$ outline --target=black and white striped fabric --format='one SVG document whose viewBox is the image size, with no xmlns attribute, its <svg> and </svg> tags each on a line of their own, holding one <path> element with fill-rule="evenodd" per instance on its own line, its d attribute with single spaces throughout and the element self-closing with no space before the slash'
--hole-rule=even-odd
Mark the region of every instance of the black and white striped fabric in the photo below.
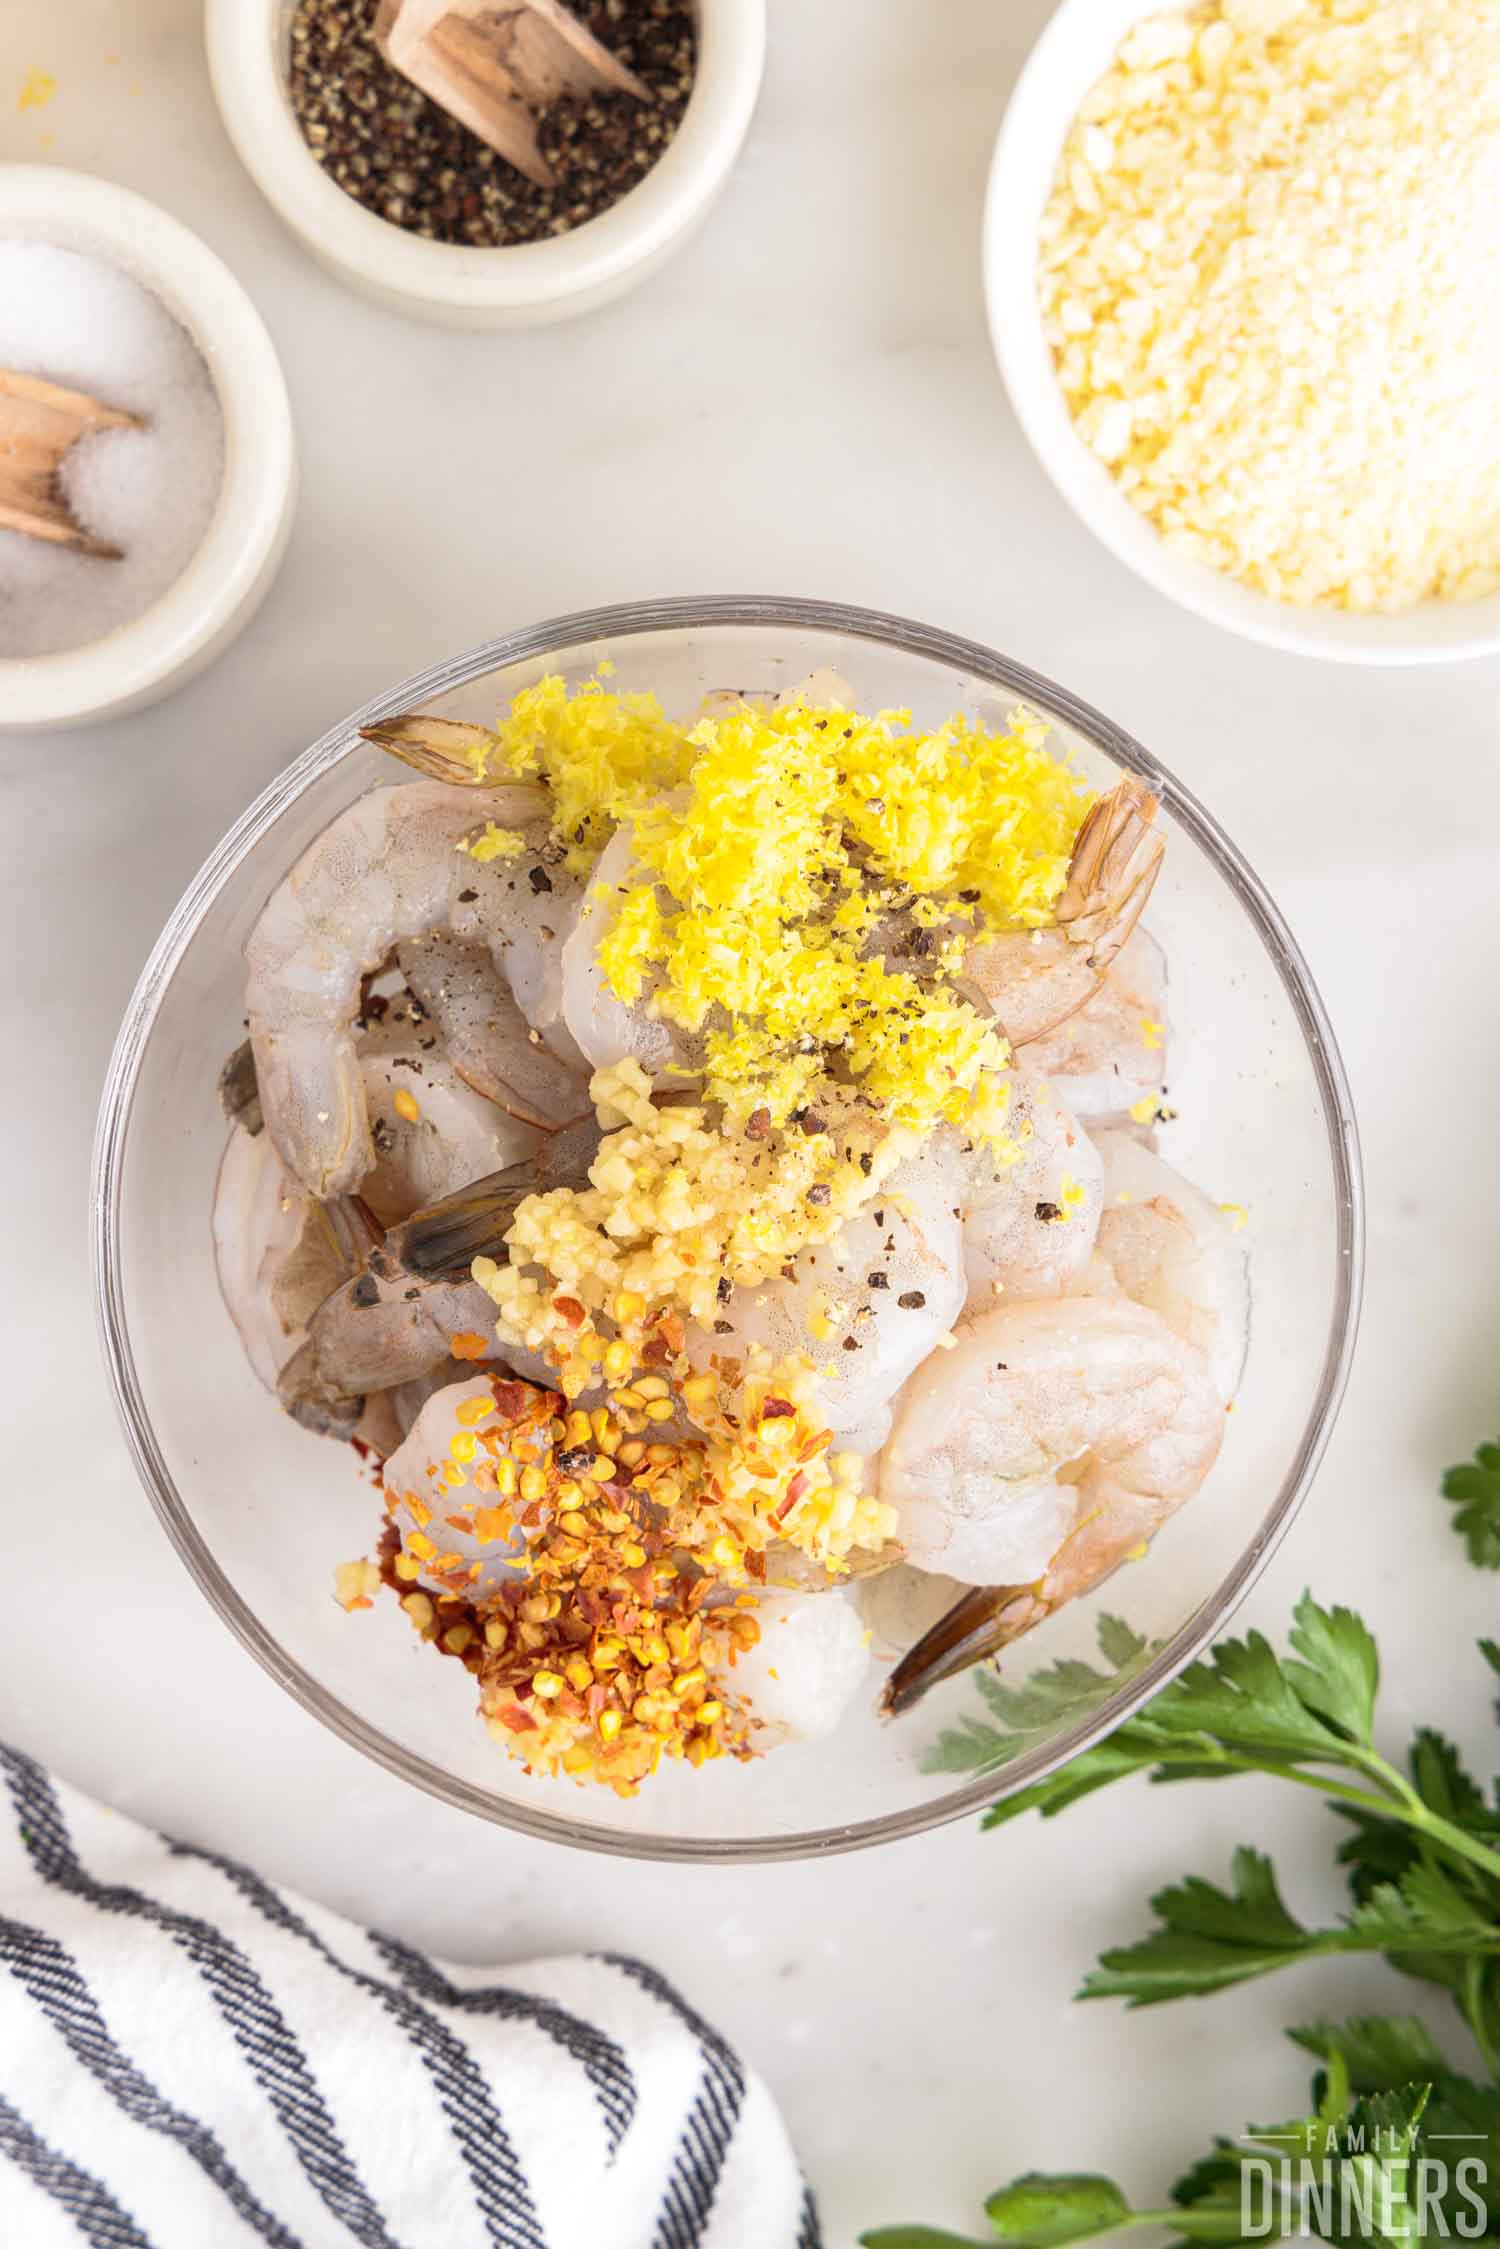
<svg viewBox="0 0 1500 2249">
<path fill-rule="evenodd" d="M 163 1841 L 51 1780 L 29 1759 L 0 1745 L 8 1802 L 0 1827 L 0 2125 L 0 2245 L 16 2249 L 335 2249 L 820 2249 L 816 2213 L 773 2101 L 725 2041 L 650 1968 L 627 1957 L 573 1955 L 488 1974 L 440 1961 L 318 1909 L 222 1857 Z"/>
</svg>

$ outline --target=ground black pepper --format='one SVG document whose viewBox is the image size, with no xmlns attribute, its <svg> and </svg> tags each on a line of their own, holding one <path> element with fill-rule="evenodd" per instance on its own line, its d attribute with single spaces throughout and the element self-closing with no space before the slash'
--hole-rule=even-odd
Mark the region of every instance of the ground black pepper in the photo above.
<svg viewBox="0 0 1500 2249">
<path fill-rule="evenodd" d="M 623 94 L 556 102 L 540 121 L 540 145 L 557 178 L 551 189 L 530 182 L 384 61 L 372 39 L 378 0 L 298 0 L 291 28 L 290 92 L 294 114 L 315 157 L 334 181 L 364 207 L 408 232 L 455 246 L 503 247 L 564 234 L 607 210 L 642 179 L 664 152 L 686 108 L 696 64 L 696 34 L 689 0 L 597 0 L 574 8 L 589 29 L 653 90 L 651 104 Z"/>
</svg>

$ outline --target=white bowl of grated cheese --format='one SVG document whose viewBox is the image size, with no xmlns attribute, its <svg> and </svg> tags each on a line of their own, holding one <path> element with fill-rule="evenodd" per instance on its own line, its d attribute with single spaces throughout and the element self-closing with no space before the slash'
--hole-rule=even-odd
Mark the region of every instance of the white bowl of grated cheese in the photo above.
<svg viewBox="0 0 1500 2249">
<path fill-rule="evenodd" d="M 1020 74 L 1000 132 L 987 191 L 983 262 L 989 322 L 1003 380 L 1023 432 L 1057 489 L 1108 549 L 1143 579 L 1193 613 L 1264 644 L 1329 660 L 1374 665 L 1408 665 L 1478 657 L 1500 651 L 1500 591 L 1364 611 L 1321 598 L 1279 598 L 1184 550 L 1192 540 L 1171 540 L 1127 493 L 1106 461 L 1114 440 L 1097 426 L 1109 400 L 1094 403 L 1093 445 L 1083 435 L 1063 387 L 1042 304 L 1042 229 L 1063 152 L 1081 108 L 1135 26 L 1171 20 L 1136 0 L 1062 0 Z M 1400 302 L 1403 273 L 1421 281 L 1464 248 L 1462 235 L 1447 240 L 1442 208 L 1430 207 L 1418 241 L 1378 145 L 1371 152 L 1366 208 L 1376 228 L 1390 230 L 1389 258 L 1368 274 L 1370 301 L 1389 302 L 1408 335 L 1413 304 Z M 1389 398 L 1367 409 L 1357 373 L 1349 394 L 1359 411 L 1313 442 L 1326 447 L 1329 483 L 1356 462 L 1360 513 L 1386 498 L 1385 468 L 1395 459 L 1409 472 L 1414 451 L 1427 488 L 1442 490 L 1440 475 L 1426 476 L 1431 415 L 1454 412 L 1451 354 L 1441 367 L 1449 393 L 1433 405 L 1413 392 L 1409 447 L 1380 445 L 1365 474 L 1358 462 L 1377 424 L 1358 417 L 1392 410 Z M 1253 472 L 1258 455 L 1272 461 L 1262 399 L 1252 393 L 1245 398 L 1244 447 L 1226 461 L 1226 477 L 1238 470 L 1252 519 L 1262 497 Z M 1479 260 L 1469 293 L 1436 307 L 1478 343 L 1491 309 L 1500 321 L 1500 287 L 1492 292 Z M 1500 351 L 1493 351 L 1460 401 L 1464 414 L 1500 433 Z M 1297 0 L 1216 0 L 1213 9 L 1193 11 L 1194 36 L 1223 14 L 1285 20 L 1300 13 Z M 1447 467 L 1450 490 L 1461 490 L 1469 519 L 1483 516 L 1477 498 L 1490 467 L 1471 446 Z M 1391 546 L 1398 548 L 1413 478 L 1390 475 Z M 1492 141 L 1470 145 L 1471 177 L 1500 162 L 1499 129 Z M 1500 520 L 1500 436 L 1496 435 L 1492 521 Z M 1241 549 L 1253 544 L 1260 524 L 1240 518 Z M 1287 318 L 1322 317 L 1318 309 L 1292 301 Z M 1166 250 L 1181 271 L 1187 248 L 1171 238 Z M 1469 575 L 1468 588 L 1494 582 L 1487 568 Z M 1205 488 L 1211 487 L 1213 463 L 1199 462 Z M 1209 316 L 1223 304 L 1221 272 Z M 1334 181 L 1321 192 L 1339 194 L 1349 183 Z M 1290 434 L 1306 449 L 1306 426 Z M 1292 290 L 1302 278 L 1292 258 Z M 1251 231 L 1251 258 L 1262 255 Z"/>
</svg>

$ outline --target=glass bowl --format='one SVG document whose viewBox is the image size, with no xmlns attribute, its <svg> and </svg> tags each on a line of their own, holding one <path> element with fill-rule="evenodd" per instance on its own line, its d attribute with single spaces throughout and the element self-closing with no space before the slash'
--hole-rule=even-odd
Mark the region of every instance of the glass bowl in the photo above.
<svg viewBox="0 0 1500 2249">
<path fill-rule="evenodd" d="M 1354 1341 L 1361 1243 L 1359 1160 L 1347 1085 L 1321 1003 L 1282 919 L 1239 854 L 1190 794 L 1129 736 L 1063 690 L 986 648 L 898 618 L 823 603 L 729 598 L 660 601 L 593 611 L 499 638 L 382 695 L 324 737 L 267 789 L 215 852 L 173 914 L 132 999 L 109 1070 L 97 1139 L 92 1212 L 98 1305 L 107 1360 L 129 1444 L 167 1533 L 205 1595 L 272 1676 L 345 1740 L 447 1802 L 537 1836 L 636 1857 L 745 1861 L 836 1851 L 914 1833 L 1026 1784 L 1116 1726 L 1219 1631 L 1290 1523 L 1328 1436 Z M 267 896 L 309 840 L 361 792 L 400 773 L 358 737 L 361 725 L 414 707 L 491 722 L 514 692 L 550 670 L 581 681 L 607 656 L 619 688 L 654 688 L 669 710 L 689 711 L 709 689 L 779 690 L 825 664 L 850 679 L 863 706 L 907 706 L 929 726 L 959 707 L 993 723 L 1021 700 L 1042 713 L 1101 786 L 1128 768 L 1160 792 L 1170 844 L 1149 917 L 1171 960 L 1174 1044 L 1167 1157 L 1214 1195 L 1246 1207 L 1255 1307 L 1248 1369 L 1215 1474 L 1139 1562 L 1007 1652 L 1003 1674 L 1015 1685 L 1062 1656 L 1093 1656 L 1098 1613 L 1120 1613 L 1157 1651 L 1126 1685 L 1072 1712 L 1000 1771 L 958 1776 L 923 1770 L 943 1723 L 980 1706 L 972 1676 L 950 1681 L 900 1721 L 879 1720 L 872 1695 L 829 1740 L 786 1747 L 748 1765 L 668 1766 L 634 1798 L 528 1777 L 493 1745 L 475 1716 L 472 1678 L 423 1647 L 389 1598 L 351 1617 L 332 1599 L 334 1566 L 372 1548 L 380 1502 L 355 1454 L 310 1437 L 280 1414 L 249 1368 L 217 1291 L 208 1214 L 225 1131 L 216 1096 L 218 1068 L 243 1031 L 241 946 Z"/>
</svg>

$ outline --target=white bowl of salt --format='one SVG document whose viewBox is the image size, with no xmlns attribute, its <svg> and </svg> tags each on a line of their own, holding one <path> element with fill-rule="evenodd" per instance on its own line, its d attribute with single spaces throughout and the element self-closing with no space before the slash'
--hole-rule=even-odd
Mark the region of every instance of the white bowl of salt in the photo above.
<svg viewBox="0 0 1500 2249">
<path fill-rule="evenodd" d="M 0 734 L 81 724 L 141 708 L 191 677 L 229 645 L 265 598 L 284 551 L 295 501 L 295 444 L 285 381 L 266 327 L 239 283 L 196 236 L 157 207 L 112 183 L 50 166 L 0 166 L 0 370 L 86 394 L 133 420 L 81 436 L 60 460 L 53 497 L 94 548 L 115 549 L 113 558 L 14 529 L 0 529 Z"/>
</svg>

